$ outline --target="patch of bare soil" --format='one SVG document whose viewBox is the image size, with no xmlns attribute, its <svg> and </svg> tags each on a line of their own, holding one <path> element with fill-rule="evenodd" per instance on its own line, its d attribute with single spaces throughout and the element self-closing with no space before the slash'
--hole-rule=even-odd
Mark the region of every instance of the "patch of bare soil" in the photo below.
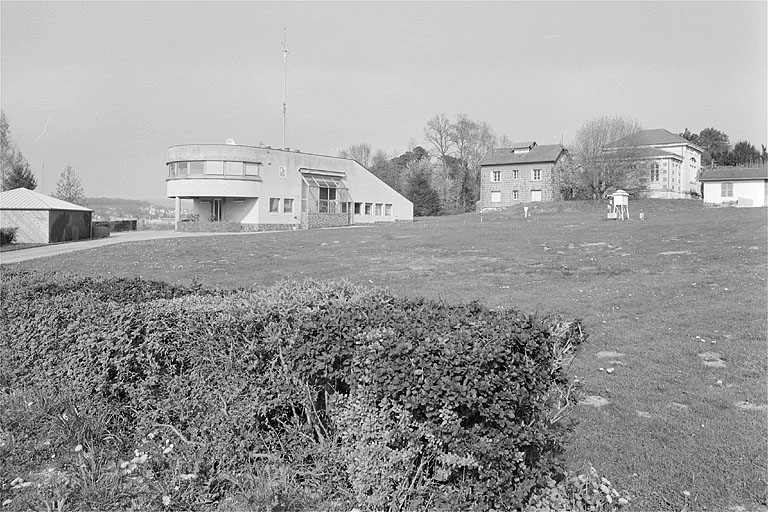
<svg viewBox="0 0 768 512">
<path fill-rule="evenodd" d="M 702 359 L 702 361 L 705 366 L 717 368 L 722 368 L 726 367 L 726 362 L 722 359 L 721 354 L 714 352 L 704 352 L 697 355 Z"/>
<path fill-rule="evenodd" d="M 613 351 L 600 351 L 595 355 L 599 358 L 618 358 L 624 356 L 624 354 L 622 353 L 617 352 Z"/>
<path fill-rule="evenodd" d="M 763 411 L 768 410 L 768 405 L 764 405 L 754 404 L 747 401 L 743 401 L 733 404 L 738 408 L 745 410 L 758 411 Z"/>
<path fill-rule="evenodd" d="M 607 405 L 611 403 L 605 398 L 599 395 L 589 395 L 580 401 L 580 404 L 585 405 L 592 406 L 598 408 L 600 408 Z"/>
</svg>

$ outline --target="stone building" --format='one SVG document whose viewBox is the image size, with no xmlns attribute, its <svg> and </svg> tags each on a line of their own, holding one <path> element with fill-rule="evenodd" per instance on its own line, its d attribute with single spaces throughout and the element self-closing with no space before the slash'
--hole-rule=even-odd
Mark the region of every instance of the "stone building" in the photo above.
<svg viewBox="0 0 768 512">
<path fill-rule="evenodd" d="M 479 205 L 480 209 L 501 208 L 517 204 L 533 202 L 550 201 L 560 198 L 560 175 L 558 166 L 565 153 L 565 149 L 561 144 L 539 145 L 534 142 L 521 142 L 506 148 L 492 149 L 480 160 L 481 177 L 480 200 Z"/>
</svg>

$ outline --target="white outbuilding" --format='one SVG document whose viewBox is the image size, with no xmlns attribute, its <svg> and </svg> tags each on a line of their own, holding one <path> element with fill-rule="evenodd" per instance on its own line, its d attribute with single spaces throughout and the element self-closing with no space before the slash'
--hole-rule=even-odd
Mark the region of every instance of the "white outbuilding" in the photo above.
<svg viewBox="0 0 768 512">
<path fill-rule="evenodd" d="M 703 171 L 699 179 L 703 185 L 703 199 L 705 204 L 721 205 L 726 204 L 741 207 L 763 207 L 768 206 L 768 166 L 760 167 L 721 167 Z"/>
<path fill-rule="evenodd" d="M 91 223 L 93 210 L 24 188 L 20 188 L 11 190 L 0 192 L 0 227 L 17 227 L 16 238 L 16 243 L 48 243 L 72 241 L 91 238 Z"/>
</svg>

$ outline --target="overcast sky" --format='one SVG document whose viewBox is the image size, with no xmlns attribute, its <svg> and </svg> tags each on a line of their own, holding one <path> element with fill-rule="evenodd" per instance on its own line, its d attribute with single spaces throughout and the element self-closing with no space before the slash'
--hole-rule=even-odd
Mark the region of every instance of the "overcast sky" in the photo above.
<svg viewBox="0 0 768 512">
<path fill-rule="evenodd" d="M 338 150 L 363 141 L 390 153 L 406 151 L 411 140 L 423 145 L 423 126 L 436 114 L 465 114 L 513 140 L 534 140 L 542 144 L 571 141 L 577 129 L 587 120 L 606 114 L 636 118 L 644 127 L 697 132 L 711 126 L 728 133 L 732 143 L 746 139 L 758 148 L 767 142 L 767 2 L 528 2 L 385 2 L 381 3 L 217 2 L 16 2 L 3 1 L 0 10 L 0 96 L 13 136 L 37 176 L 39 192 L 52 193 L 61 170 L 69 162 L 81 176 L 87 197 L 164 198 L 167 146 L 191 143 L 225 143 L 282 145 L 283 28 L 287 26 L 287 146 L 309 152 L 335 155 Z"/>
</svg>

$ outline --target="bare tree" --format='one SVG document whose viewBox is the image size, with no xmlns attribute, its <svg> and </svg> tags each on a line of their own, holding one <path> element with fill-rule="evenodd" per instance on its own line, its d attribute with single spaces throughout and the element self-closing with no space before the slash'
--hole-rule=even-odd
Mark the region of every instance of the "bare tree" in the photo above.
<svg viewBox="0 0 768 512">
<path fill-rule="evenodd" d="M 460 184 L 458 191 L 459 195 L 457 199 L 460 207 L 463 211 L 471 211 L 479 196 L 480 176 L 479 162 L 486 152 L 494 146 L 495 138 L 489 125 L 484 122 L 478 123 L 463 115 L 458 115 L 451 135 L 453 143 L 457 151 L 457 157 L 462 164 L 460 176 L 457 177 Z"/>
<path fill-rule="evenodd" d="M 577 131 L 570 151 L 573 157 L 572 167 L 564 173 L 565 186 L 581 191 L 596 199 L 600 199 L 607 190 L 612 187 L 625 189 L 629 192 L 636 192 L 643 188 L 647 169 L 639 159 L 639 149 L 633 139 L 642 128 L 636 121 L 618 116 L 605 116 L 588 121 Z M 613 144 L 621 140 L 619 145 Z"/>
<path fill-rule="evenodd" d="M 440 195 L 441 200 L 445 206 L 449 201 L 449 191 L 451 187 L 450 168 L 447 158 L 451 153 L 453 149 L 452 134 L 455 127 L 443 113 L 436 115 L 428 121 L 424 131 L 425 140 L 432 148 L 432 153 L 439 159 L 439 164 L 437 167 L 437 180 L 433 180 Z"/>
<path fill-rule="evenodd" d="M 372 151 L 371 146 L 366 143 L 360 143 L 349 147 L 349 148 L 340 152 L 341 157 L 355 160 L 366 168 L 370 168 L 371 163 Z"/>
</svg>

